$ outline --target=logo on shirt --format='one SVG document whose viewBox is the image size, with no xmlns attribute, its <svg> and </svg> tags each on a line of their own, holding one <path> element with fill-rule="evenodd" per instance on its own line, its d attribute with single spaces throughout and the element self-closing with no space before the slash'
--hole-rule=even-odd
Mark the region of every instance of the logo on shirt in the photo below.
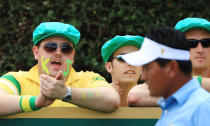
<svg viewBox="0 0 210 126">
<path fill-rule="evenodd" d="M 93 77 L 93 81 L 100 80 L 106 81 L 105 80 L 105 79 L 101 77 L 97 76 L 95 77 Z"/>
</svg>

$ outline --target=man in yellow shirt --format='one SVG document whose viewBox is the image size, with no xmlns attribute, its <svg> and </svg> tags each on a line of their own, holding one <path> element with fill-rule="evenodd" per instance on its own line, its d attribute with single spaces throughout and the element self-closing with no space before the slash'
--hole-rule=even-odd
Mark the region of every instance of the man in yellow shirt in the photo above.
<svg viewBox="0 0 210 126">
<path fill-rule="evenodd" d="M 79 41 L 80 37 L 80 33 L 75 27 L 71 25 L 58 22 L 45 22 L 38 25 L 33 33 L 33 44 L 34 42 L 33 51 L 34 57 L 39 63 L 33 67 L 28 71 L 10 72 L 0 78 L 0 115 L 7 115 L 22 112 L 34 111 L 46 106 L 57 107 L 70 107 L 75 105 L 86 108 L 99 111 L 110 112 L 115 110 L 118 108 L 120 99 L 118 93 L 113 89 L 111 85 L 107 83 L 105 79 L 98 74 L 91 72 L 76 72 L 72 66 L 74 62 L 75 50 L 76 46 Z"/>
</svg>

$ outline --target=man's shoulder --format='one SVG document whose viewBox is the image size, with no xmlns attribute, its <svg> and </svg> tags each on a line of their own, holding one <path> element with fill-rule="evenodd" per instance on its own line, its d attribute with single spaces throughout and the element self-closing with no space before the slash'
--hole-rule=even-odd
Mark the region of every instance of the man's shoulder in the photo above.
<svg viewBox="0 0 210 126">
<path fill-rule="evenodd" d="M 92 71 L 80 71 L 75 73 L 80 74 L 99 74 Z"/>
<path fill-rule="evenodd" d="M 92 71 L 79 71 L 81 72 L 76 72 L 77 77 L 81 80 L 81 79 L 93 81 L 105 81 L 106 83 L 106 79 L 99 74 Z"/>
<path fill-rule="evenodd" d="M 38 69 L 37 65 L 33 67 L 28 71 L 23 71 L 21 70 L 17 71 L 13 71 L 9 72 L 2 76 L 3 77 L 7 76 L 11 76 L 19 80 L 23 80 L 22 81 L 26 79 L 29 79 L 34 80 L 34 76 L 35 78 L 37 73 L 38 73 L 38 71 L 37 67 Z"/>
<path fill-rule="evenodd" d="M 209 117 L 210 109 L 210 98 L 209 96 L 206 100 L 202 101 L 202 102 L 196 109 L 193 114 L 193 119 L 194 125 L 198 126 L 199 123 L 199 126 L 203 126 L 208 124 L 209 126 L 210 115 Z"/>
<path fill-rule="evenodd" d="M 199 105 L 204 103 L 205 101 L 206 103 L 206 100 L 210 99 L 210 96 L 209 91 L 208 93 L 205 89 L 201 88 L 196 89 L 194 92 L 193 91 L 189 98 L 190 101 L 194 102 L 195 105 L 196 103 L 199 107 Z"/>
<path fill-rule="evenodd" d="M 16 72 L 13 71 L 9 72 L 2 76 L 10 76 L 8 75 L 15 77 L 21 77 L 19 76 L 23 77 L 28 74 L 28 71 L 22 71 L 20 70 Z"/>
<path fill-rule="evenodd" d="M 89 77 L 87 76 L 92 77 L 96 77 L 94 76 L 103 77 L 101 75 L 92 71 L 79 71 L 81 72 L 76 72 L 77 74 L 77 76 L 82 76 L 85 77 L 83 76 Z"/>
<path fill-rule="evenodd" d="M 194 93 L 194 95 L 195 95 L 200 98 L 202 99 L 206 99 L 210 98 L 210 96 L 209 92 L 208 92 L 204 89 L 201 87 L 197 89 Z"/>
<path fill-rule="evenodd" d="M 209 113 L 210 111 L 210 96 L 209 92 L 208 92 L 204 89 L 201 88 L 198 92 L 200 93 L 197 95 L 200 95 L 196 97 L 198 97 L 198 100 L 194 102 L 200 102 L 199 106 L 197 107 L 201 109 L 204 108 L 209 108 L 208 111 L 209 109 Z"/>
</svg>

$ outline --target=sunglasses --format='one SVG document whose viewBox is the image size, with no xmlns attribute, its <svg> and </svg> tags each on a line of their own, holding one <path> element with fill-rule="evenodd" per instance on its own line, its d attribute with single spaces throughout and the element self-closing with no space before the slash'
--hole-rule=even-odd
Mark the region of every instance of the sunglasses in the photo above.
<svg viewBox="0 0 210 126">
<path fill-rule="evenodd" d="M 50 42 L 43 45 L 45 51 L 48 52 L 52 52 L 56 50 L 58 46 L 60 46 L 61 52 L 65 54 L 69 54 L 72 53 L 73 49 L 73 47 L 66 43 L 63 43 L 59 44 L 52 42 Z"/>
<path fill-rule="evenodd" d="M 118 55 L 118 56 L 113 57 L 118 60 L 120 62 L 125 63 L 126 62 L 122 57 Z"/>
<path fill-rule="evenodd" d="M 210 38 L 207 38 L 199 40 L 193 39 L 188 39 L 188 40 L 190 43 L 190 48 L 196 48 L 199 42 L 201 43 L 202 47 L 206 48 L 210 47 Z"/>
</svg>

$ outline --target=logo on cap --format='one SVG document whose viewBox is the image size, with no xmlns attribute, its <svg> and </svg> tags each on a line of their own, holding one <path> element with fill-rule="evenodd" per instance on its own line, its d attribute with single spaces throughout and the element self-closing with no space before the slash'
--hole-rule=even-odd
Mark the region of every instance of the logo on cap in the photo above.
<svg viewBox="0 0 210 126">
<path fill-rule="evenodd" d="M 161 54 L 162 56 L 165 51 L 164 49 L 161 49 Z"/>
</svg>

